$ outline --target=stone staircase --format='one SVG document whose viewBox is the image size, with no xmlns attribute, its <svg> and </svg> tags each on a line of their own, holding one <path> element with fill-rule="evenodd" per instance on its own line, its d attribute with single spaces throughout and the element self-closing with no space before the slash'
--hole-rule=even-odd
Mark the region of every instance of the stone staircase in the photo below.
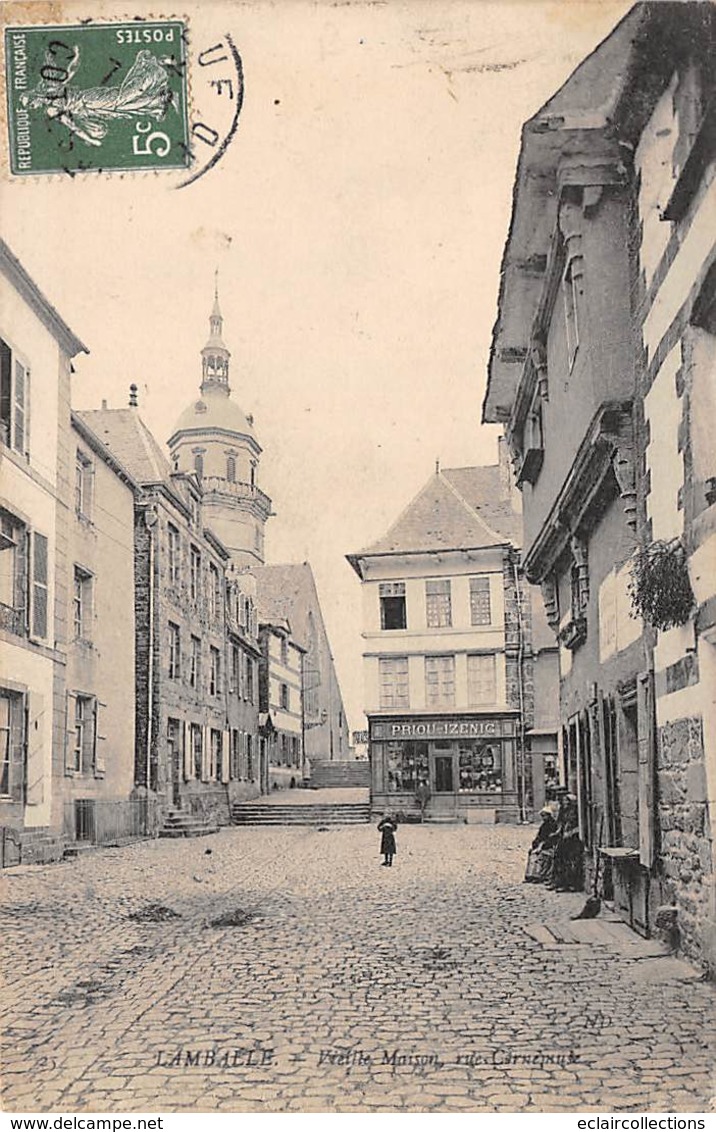
<svg viewBox="0 0 716 1132">
<path fill-rule="evenodd" d="M 187 838 L 204 836 L 218 832 L 219 826 L 212 821 L 189 811 L 170 809 L 165 816 L 164 823 L 157 835 L 161 838 Z"/>
<path fill-rule="evenodd" d="M 311 760 L 310 788 L 370 788 L 370 765 L 368 761 L 350 760 L 339 761 L 323 760 Z"/>
<path fill-rule="evenodd" d="M 370 820 L 370 806 L 368 802 L 302 804 L 260 803 L 236 803 L 232 809 L 232 822 L 237 825 L 285 825 L 308 826 L 359 824 L 367 824 Z"/>
</svg>

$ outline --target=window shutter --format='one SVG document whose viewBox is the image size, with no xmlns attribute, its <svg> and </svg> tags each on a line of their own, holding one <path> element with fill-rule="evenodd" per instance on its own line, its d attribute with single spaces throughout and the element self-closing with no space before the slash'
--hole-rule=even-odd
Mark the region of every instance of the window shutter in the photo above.
<svg viewBox="0 0 716 1132">
<path fill-rule="evenodd" d="M 222 761 L 221 774 L 221 779 L 224 784 L 228 783 L 230 778 L 229 753 L 228 744 L 228 735 L 226 731 L 222 731 L 221 736 L 221 757 Z"/>
<path fill-rule="evenodd" d="M 0 339 L 0 428 L 2 432 L 2 441 L 9 447 L 12 443 L 11 429 L 12 409 L 12 352 L 6 342 Z"/>
<path fill-rule="evenodd" d="M 71 774 L 74 772 L 73 767 L 73 755 L 75 735 L 75 703 L 76 697 L 73 693 L 68 691 L 66 695 L 65 730 L 65 774 Z"/>
<path fill-rule="evenodd" d="M 18 452 L 24 454 L 26 449 L 25 416 L 26 393 L 25 368 L 19 361 L 15 360 L 14 369 L 14 433 L 12 446 Z"/>
<path fill-rule="evenodd" d="M 210 730 L 207 725 L 202 728 L 202 781 L 205 782 L 209 781 L 210 777 Z"/>
<path fill-rule="evenodd" d="M 31 690 L 28 694 L 27 713 L 27 782 L 26 805 L 40 805 L 44 799 L 45 768 L 44 761 L 44 744 L 45 722 L 44 699 L 42 695 Z"/>
<path fill-rule="evenodd" d="M 93 721 L 94 729 L 94 768 L 95 776 L 99 777 L 103 777 L 106 771 L 105 749 L 106 737 L 102 732 L 101 722 L 103 718 L 103 712 L 107 705 L 99 700 L 95 700 L 94 707 L 94 717 Z"/>
<path fill-rule="evenodd" d="M 28 595 L 29 584 L 28 575 L 31 533 L 28 529 L 23 527 L 18 532 L 15 579 L 16 592 L 17 596 L 15 609 L 21 612 L 25 630 L 30 631 L 30 613 Z"/>
<path fill-rule="evenodd" d="M 656 743 L 655 728 L 654 682 L 653 672 L 647 671 L 637 675 L 638 776 L 639 810 L 639 839 L 640 863 L 648 869 L 654 864 L 655 851 L 655 752 Z"/>
<path fill-rule="evenodd" d="M 10 764 L 9 768 L 10 790 L 10 795 L 13 801 L 23 803 L 26 797 L 26 749 L 27 707 L 25 697 L 19 695 L 11 697 L 10 708 Z"/>
<path fill-rule="evenodd" d="M 48 538 L 35 530 L 32 537 L 32 635 L 43 640 L 47 638 L 48 626 Z"/>
<path fill-rule="evenodd" d="M 25 453 L 28 458 L 30 457 L 30 432 L 31 410 L 31 375 L 29 369 L 25 369 Z"/>
</svg>

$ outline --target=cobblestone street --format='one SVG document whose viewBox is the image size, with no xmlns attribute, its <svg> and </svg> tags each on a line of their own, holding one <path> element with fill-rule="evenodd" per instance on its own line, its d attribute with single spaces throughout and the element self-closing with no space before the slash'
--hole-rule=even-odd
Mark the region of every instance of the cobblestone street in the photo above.
<svg viewBox="0 0 716 1132">
<path fill-rule="evenodd" d="M 381 868 L 374 825 L 322 831 L 314 828 L 235 828 L 184 843 L 161 841 L 96 852 L 60 865 L 12 870 L 0 880 L 5 960 L 4 1108 L 16 1111 L 442 1111 L 697 1111 L 709 1108 L 714 991 L 683 963 L 589 943 L 546 948 L 524 929 L 529 925 L 568 920 L 584 903 L 580 895 L 558 895 L 521 882 L 531 828 L 402 826 L 395 868 Z M 172 909 L 178 917 L 150 923 L 130 918 L 152 904 Z M 211 922 L 236 911 L 234 926 L 211 926 Z"/>
</svg>

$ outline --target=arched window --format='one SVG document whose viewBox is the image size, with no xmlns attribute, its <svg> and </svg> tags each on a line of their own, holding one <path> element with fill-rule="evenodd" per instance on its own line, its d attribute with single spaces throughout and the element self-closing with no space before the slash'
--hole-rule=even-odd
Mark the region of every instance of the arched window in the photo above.
<svg viewBox="0 0 716 1132">
<path fill-rule="evenodd" d="M 203 457 L 200 453 L 194 456 L 194 469 L 198 477 L 201 478 L 203 477 Z"/>
<path fill-rule="evenodd" d="M 251 487 L 255 487 L 256 467 L 253 462 L 251 465 L 250 480 Z"/>
<path fill-rule="evenodd" d="M 231 483 L 236 483 L 236 461 L 234 456 L 228 456 L 227 461 L 227 481 Z"/>
</svg>

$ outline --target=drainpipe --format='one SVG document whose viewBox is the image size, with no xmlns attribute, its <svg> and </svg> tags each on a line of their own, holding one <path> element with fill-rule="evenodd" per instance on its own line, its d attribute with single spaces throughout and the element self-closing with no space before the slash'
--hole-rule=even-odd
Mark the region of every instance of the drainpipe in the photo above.
<svg viewBox="0 0 716 1132">
<path fill-rule="evenodd" d="M 301 700 L 301 782 L 303 783 L 305 776 L 306 742 L 305 698 L 305 654 L 301 652 L 301 688 L 300 692 Z"/>
<path fill-rule="evenodd" d="M 517 562 L 514 556 L 512 562 L 517 605 L 518 649 L 517 665 L 518 673 L 519 718 L 518 729 L 518 800 L 521 822 L 526 822 L 525 787 L 525 738 L 523 666 L 524 654 L 524 640 L 522 614 L 522 599 Z"/>
<path fill-rule="evenodd" d="M 153 732 L 153 701 L 154 665 L 154 640 L 155 636 L 154 621 L 154 587 L 155 583 L 154 574 L 155 552 L 153 530 L 157 523 L 158 517 L 155 508 L 148 508 L 144 513 L 144 521 L 149 533 L 149 554 L 148 561 L 149 583 L 148 614 L 148 689 L 147 702 L 148 716 L 147 725 L 145 783 L 148 793 L 151 787 L 150 766 Z"/>
</svg>

